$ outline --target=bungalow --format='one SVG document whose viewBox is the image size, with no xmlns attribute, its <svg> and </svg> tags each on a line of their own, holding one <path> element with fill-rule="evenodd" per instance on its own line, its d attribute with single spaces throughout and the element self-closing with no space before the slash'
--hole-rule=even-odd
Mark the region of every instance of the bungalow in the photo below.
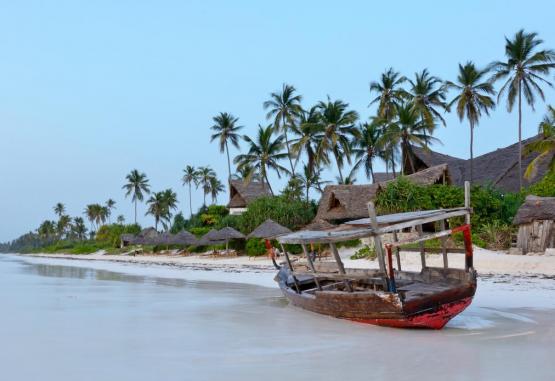
<svg viewBox="0 0 555 381">
<path fill-rule="evenodd" d="M 253 181 L 246 183 L 242 180 L 230 180 L 230 200 L 227 206 L 228 206 L 231 215 L 238 215 L 244 213 L 251 202 L 262 197 L 271 196 L 271 192 L 269 188 L 265 183 L 257 181 Z"/>
<path fill-rule="evenodd" d="M 525 202 L 519 209 L 512 223 L 519 227 L 517 239 L 517 245 L 518 251 L 522 254 L 526 254 L 530 252 L 544 252 L 546 249 L 555 247 L 555 198 L 551 197 L 546 197 L 528 196 Z"/>
<path fill-rule="evenodd" d="M 330 185 L 326 186 L 320 200 L 318 209 L 315 221 L 324 221 L 336 223 L 340 223 L 345 221 L 368 217 L 367 203 L 375 198 L 378 191 L 387 184 L 390 180 L 379 182 L 380 183 L 357 185 Z M 417 184 L 423 185 L 436 184 L 451 184 L 452 180 L 447 163 L 428 168 L 405 177 L 409 180 Z"/>
</svg>

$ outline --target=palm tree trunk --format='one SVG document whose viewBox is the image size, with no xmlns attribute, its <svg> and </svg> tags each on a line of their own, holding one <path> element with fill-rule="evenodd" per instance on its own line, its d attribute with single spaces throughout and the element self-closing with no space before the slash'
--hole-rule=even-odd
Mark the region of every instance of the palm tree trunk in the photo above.
<svg viewBox="0 0 555 381">
<path fill-rule="evenodd" d="M 393 153 L 391 159 L 392 169 L 393 177 L 395 180 L 396 176 L 395 163 L 395 159 L 393 155 Z"/>
<path fill-rule="evenodd" d="M 410 151 L 409 150 L 409 144 L 407 141 L 403 141 L 403 143 L 407 157 L 409 158 L 409 162 L 411 169 L 412 172 L 410 173 L 415 173 L 415 170 L 414 159 Z M 404 167 L 403 170 L 403 174 L 406 175 L 406 172 Z"/>
<path fill-rule="evenodd" d="M 274 193 L 272 188 L 269 182 L 266 171 L 264 169 L 263 177 L 266 182 L 267 185 L 272 195 L 273 197 L 274 195 Z"/>
<path fill-rule="evenodd" d="M 334 154 L 336 161 L 337 166 L 339 173 L 341 183 L 345 182 L 344 181 L 344 179 L 342 173 L 341 168 L 339 164 L 339 160 L 337 155 L 335 154 Z"/>
<path fill-rule="evenodd" d="M 190 215 L 190 219 L 192 219 L 192 197 L 191 182 L 189 182 L 189 197 Z"/>
<path fill-rule="evenodd" d="M 288 139 L 286 123 L 285 117 L 282 117 L 282 127 L 284 132 L 284 136 L 286 143 L 286 147 L 291 168 L 292 177 L 295 177 L 295 172 L 294 167 L 291 156 L 289 140 Z"/>
<path fill-rule="evenodd" d="M 226 140 L 225 144 L 227 156 L 228 168 L 228 187 L 231 180 L 231 170 L 230 161 L 229 150 L 227 140 Z"/>
<path fill-rule="evenodd" d="M 136 226 L 137 223 L 137 200 L 135 200 L 134 205 L 134 220 Z"/>
<path fill-rule="evenodd" d="M 521 83 L 519 80 L 518 107 L 518 111 L 519 115 L 518 118 L 518 128 L 519 150 L 519 155 L 518 159 L 519 167 L 519 190 L 522 190 L 522 135 L 522 112 L 521 108 L 522 104 L 521 99 Z"/>
<path fill-rule="evenodd" d="M 470 182 L 472 185 L 473 179 L 473 135 L 473 131 L 474 127 L 473 122 L 470 122 Z"/>
<path fill-rule="evenodd" d="M 370 162 L 370 171 L 372 179 L 372 183 L 375 183 L 375 177 L 373 169 L 372 162 Z"/>
</svg>

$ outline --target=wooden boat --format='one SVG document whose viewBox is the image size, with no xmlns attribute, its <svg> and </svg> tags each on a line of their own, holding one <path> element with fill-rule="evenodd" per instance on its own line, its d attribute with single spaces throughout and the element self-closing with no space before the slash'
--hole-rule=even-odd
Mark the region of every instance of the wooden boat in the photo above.
<svg viewBox="0 0 555 381">
<path fill-rule="evenodd" d="M 370 218 L 351 222 L 346 226 L 330 231 L 301 231 L 278 237 L 286 259 L 275 278 L 287 299 L 295 306 L 318 313 L 359 322 L 392 327 L 441 329 L 454 317 L 470 305 L 476 290 L 476 272 L 473 267 L 473 254 L 469 221 L 468 186 L 465 208 L 404 213 L 376 217 L 373 204 L 369 203 Z M 336 246 L 338 242 L 372 237 L 380 268 L 375 270 L 361 269 L 345 269 Z M 465 248 L 465 269 L 457 269 L 448 267 L 448 250 L 445 243 L 447 236 L 456 233 L 463 233 Z M 420 272 L 402 270 L 398 247 L 410 243 L 419 243 L 422 267 Z M 443 267 L 427 267 L 424 246 L 424 241 L 440 238 L 442 243 Z M 315 260 L 308 250 L 308 244 L 328 244 L 335 262 L 322 262 Z M 304 259 L 295 262 L 283 248 L 283 244 L 299 244 L 303 246 Z M 399 231 L 413 227 L 419 232 L 417 237 L 402 241 L 397 239 Z M 466 223 L 454 228 L 446 229 L 446 221 L 455 217 L 465 217 Z M 439 232 L 423 233 L 422 225 L 433 223 L 442 227 Z M 394 239 L 392 243 L 382 245 L 383 234 L 391 234 Z M 396 267 L 392 262 L 396 256 Z"/>
</svg>

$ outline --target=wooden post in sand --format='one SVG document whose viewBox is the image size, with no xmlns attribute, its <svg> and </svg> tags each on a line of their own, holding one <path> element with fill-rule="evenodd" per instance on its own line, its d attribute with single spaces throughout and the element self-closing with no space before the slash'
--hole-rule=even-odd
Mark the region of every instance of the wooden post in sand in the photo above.
<svg viewBox="0 0 555 381">
<path fill-rule="evenodd" d="M 384 253 L 382 245 L 381 238 L 379 234 L 375 234 L 373 237 L 374 241 L 374 248 L 377 254 L 380 269 L 384 274 L 386 271 Z M 368 210 L 372 228 L 375 232 L 379 229 L 376 216 L 375 205 L 371 200 L 368 204 Z"/>
<path fill-rule="evenodd" d="M 465 222 L 466 224 L 470 224 L 470 197 L 470 182 L 465 180 L 464 185 L 464 205 L 466 210 L 467 208 L 467 213 L 465 216 Z"/>
</svg>

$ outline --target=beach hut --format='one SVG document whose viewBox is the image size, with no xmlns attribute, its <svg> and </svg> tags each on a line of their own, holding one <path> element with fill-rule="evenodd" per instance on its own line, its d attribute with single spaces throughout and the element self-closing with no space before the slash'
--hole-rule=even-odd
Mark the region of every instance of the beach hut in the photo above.
<svg viewBox="0 0 555 381">
<path fill-rule="evenodd" d="M 193 246 L 198 245 L 198 239 L 191 233 L 185 230 L 184 230 L 173 236 L 173 240 L 174 244 L 186 246 Z"/>
<path fill-rule="evenodd" d="M 546 197 L 528 196 L 514 218 L 513 223 L 518 226 L 517 247 L 523 254 L 531 252 L 545 252 L 546 248 L 555 248 L 555 197 Z"/>
<path fill-rule="evenodd" d="M 284 234 L 291 233 L 291 230 L 279 224 L 271 219 L 268 219 L 260 225 L 247 236 L 248 239 L 255 238 L 272 239 L 280 235 Z"/>
<path fill-rule="evenodd" d="M 157 238 L 158 234 L 155 228 L 149 227 L 151 228 L 146 228 L 136 235 L 130 234 L 122 234 L 120 237 L 120 242 L 121 240 L 120 246 L 123 247 L 130 245 L 151 244 L 146 242 L 152 241 Z"/>
<path fill-rule="evenodd" d="M 271 196 L 271 192 L 269 188 L 265 183 L 257 181 L 251 181 L 247 183 L 242 180 L 231 180 L 229 189 L 230 191 L 230 199 L 228 206 L 231 215 L 239 215 L 246 211 L 249 204 L 257 199 L 262 197 Z"/>
</svg>

